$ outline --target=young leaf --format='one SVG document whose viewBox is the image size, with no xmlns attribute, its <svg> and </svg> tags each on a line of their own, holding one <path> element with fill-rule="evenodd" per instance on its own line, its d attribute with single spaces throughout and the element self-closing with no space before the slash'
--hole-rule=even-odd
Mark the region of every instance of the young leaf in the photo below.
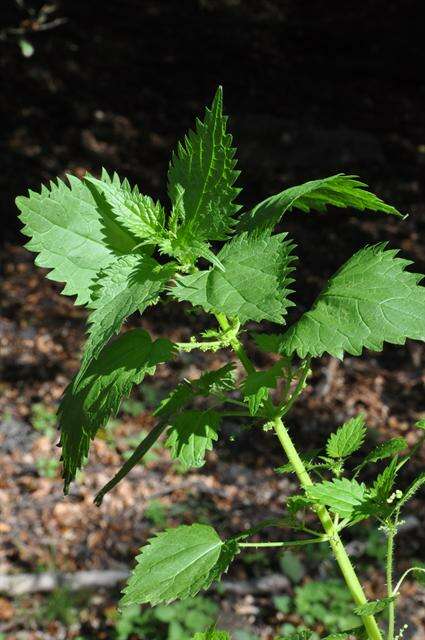
<svg viewBox="0 0 425 640">
<path fill-rule="evenodd" d="M 117 222 L 137 239 L 156 244 L 165 236 L 165 212 L 159 202 L 155 203 L 149 196 L 141 195 L 137 187 L 131 188 L 127 180 L 121 181 L 116 173 L 112 178 L 103 170 L 102 179 L 97 179 L 88 174 L 85 178 L 98 192 L 104 196 L 114 215 Z"/>
<path fill-rule="evenodd" d="M 419 429 L 425 430 L 425 419 L 421 419 L 415 423 L 415 427 Z"/>
<path fill-rule="evenodd" d="M 339 358 L 343 357 L 344 351 L 354 355 L 360 355 L 364 347 L 377 351 L 382 350 L 384 341 L 395 344 L 404 344 L 407 338 L 425 341 L 425 287 L 419 285 L 422 275 L 404 271 L 411 262 L 396 257 L 397 251 L 385 249 L 385 245 L 379 244 L 364 248 L 355 254 L 330 280 L 310 311 L 306 313 L 283 335 L 280 352 L 287 354 L 297 353 L 303 359 L 306 355 L 319 356 L 326 352 Z"/>
<path fill-rule="evenodd" d="M 192 410 L 179 413 L 173 421 L 168 433 L 168 438 L 164 446 L 170 449 L 172 458 L 179 461 L 186 470 L 192 467 L 197 468 L 201 467 L 205 462 L 205 455 L 207 451 L 212 450 L 214 441 L 218 440 L 218 431 L 220 419 L 219 414 L 211 410 L 202 411 L 198 410 Z"/>
<path fill-rule="evenodd" d="M 242 324 L 251 319 L 258 322 L 265 319 L 283 324 L 287 308 L 294 304 L 287 299 L 291 291 L 288 287 L 293 280 L 290 275 L 294 258 L 291 254 L 293 247 L 292 243 L 284 240 L 286 234 L 271 236 L 267 233 L 249 235 L 243 234 L 234 238 L 223 247 L 218 256 L 225 269 L 225 273 L 214 267 L 206 271 L 198 271 L 192 274 L 178 278 L 176 286 L 171 289 L 172 295 L 181 301 L 186 300 L 194 306 L 201 306 L 207 313 L 212 310 L 222 312 L 231 317 L 237 317 Z"/>
<path fill-rule="evenodd" d="M 355 608 L 354 611 L 356 614 L 362 617 L 376 614 L 381 612 L 388 607 L 388 605 L 394 601 L 396 597 L 394 595 L 390 597 L 386 597 L 378 600 L 370 601 L 366 603 Z"/>
<path fill-rule="evenodd" d="M 105 268 L 113 262 L 120 253 L 131 251 L 135 244 L 134 240 L 114 223 L 106 210 L 99 208 L 89 188 L 75 176 L 68 176 L 69 186 L 60 180 L 50 183 L 50 188 L 42 186 L 40 193 L 29 191 L 29 197 L 17 197 L 16 203 L 21 212 L 20 218 L 24 225 L 23 234 L 32 238 L 25 247 L 37 253 L 36 264 L 51 270 L 47 277 L 52 280 L 64 283 L 63 295 L 77 295 L 76 304 L 85 304 L 91 300 L 91 287 L 99 270 Z"/>
<path fill-rule="evenodd" d="M 363 467 L 370 463 L 374 463 L 384 459 L 392 456 L 404 450 L 407 446 L 406 440 L 402 437 L 397 437 L 381 443 L 374 448 L 364 459 L 359 467 Z"/>
<path fill-rule="evenodd" d="M 183 204 L 185 215 L 179 233 L 185 236 L 192 236 L 202 240 L 218 240 L 225 239 L 233 224 L 233 217 L 240 207 L 233 202 L 240 191 L 233 186 L 240 172 L 236 170 L 235 150 L 232 146 L 232 137 L 226 131 L 227 118 L 223 116 L 222 107 L 223 99 L 222 88 L 218 87 L 211 109 L 206 109 L 204 122 L 197 120 L 195 133 L 191 130 L 172 157 L 168 174 L 168 191 L 172 204 L 176 203 L 183 192 Z"/>
<path fill-rule="evenodd" d="M 264 400 L 268 396 L 269 390 L 275 388 L 277 383 L 278 378 L 282 375 L 282 370 L 284 363 L 281 361 L 277 361 L 270 369 L 263 371 L 256 371 L 247 375 L 243 383 L 242 387 L 245 401 L 249 403 L 248 404 L 251 415 L 256 415 Z"/>
<path fill-rule="evenodd" d="M 134 384 L 140 384 L 146 374 L 153 374 L 157 364 L 169 360 L 173 355 L 173 344 L 163 338 L 152 342 L 148 332 L 136 329 L 123 334 L 113 343 L 103 349 L 96 360 L 91 362 L 81 376 L 74 378 L 65 391 L 59 410 L 60 443 L 64 468 L 65 492 L 88 453 L 90 443 L 99 428 L 105 424 L 109 418 L 117 413 L 122 398 L 128 395 Z"/>
<path fill-rule="evenodd" d="M 371 490 L 372 499 L 384 504 L 390 496 L 395 482 L 398 470 L 398 459 L 396 456 L 376 479 Z"/>
<path fill-rule="evenodd" d="M 286 504 L 289 512 L 291 516 L 295 516 L 299 512 L 305 509 L 311 507 L 312 503 L 311 499 L 310 499 L 305 496 L 301 495 L 295 495 L 289 497 Z"/>
<path fill-rule="evenodd" d="M 338 514 L 344 518 L 349 518 L 352 514 L 355 508 L 362 504 L 365 498 L 366 492 L 366 488 L 364 484 L 360 484 L 355 480 L 350 480 L 346 478 L 340 478 L 315 484 L 307 489 L 307 496 L 315 502 L 329 507 L 333 512 Z"/>
<path fill-rule="evenodd" d="M 286 212 L 296 209 L 306 212 L 313 210 L 321 212 L 325 211 L 328 205 L 343 208 L 352 208 L 362 211 L 366 210 L 379 211 L 401 217 L 400 213 L 393 207 L 383 202 L 380 198 L 366 190 L 367 185 L 357 180 L 355 176 L 339 174 L 327 178 L 308 182 L 301 185 L 290 188 L 270 197 L 256 205 L 251 211 L 241 216 L 237 231 L 245 230 L 249 231 L 261 229 L 272 229 Z"/>
<path fill-rule="evenodd" d="M 141 313 L 150 305 L 155 303 L 174 271 L 172 263 L 161 265 L 150 256 L 133 254 L 120 257 L 111 265 L 101 272 L 92 290 L 93 303 L 91 303 L 92 311 L 89 317 L 89 337 L 85 347 L 83 362 L 84 367 L 91 359 L 96 357 L 103 346 L 113 335 L 119 332 L 123 322 L 128 316 L 137 311 Z"/>
<path fill-rule="evenodd" d="M 319 448 L 299 455 L 304 465 L 308 471 L 315 468 L 326 467 L 329 465 L 315 462 L 315 459 L 320 452 Z M 289 462 L 284 465 L 275 468 L 275 471 L 280 474 L 291 473 L 296 473 L 292 463 Z"/>
<path fill-rule="evenodd" d="M 197 380 L 193 380 L 191 384 L 196 394 L 207 396 L 210 394 L 222 393 L 234 389 L 235 383 L 234 363 L 229 363 L 218 369 L 213 371 L 208 371 L 200 376 Z"/>
<path fill-rule="evenodd" d="M 331 434 L 326 446 L 327 455 L 333 458 L 344 458 L 350 455 L 359 449 L 363 443 L 366 434 L 365 419 L 364 414 L 360 414 L 342 425 L 335 433 Z"/>
<path fill-rule="evenodd" d="M 194 524 L 190 526 L 183 525 L 174 529 L 168 529 L 149 540 L 147 545 L 143 546 L 140 554 L 136 559 L 137 564 L 123 592 L 124 594 L 121 604 L 125 606 L 133 604 L 149 603 L 153 606 L 162 602 L 169 602 L 177 598 L 182 599 L 195 596 L 200 590 L 209 587 L 211 583 L 210 573 L 219 559 L 223 543 L 214 529 L 208 525 Z"/>
</svg>

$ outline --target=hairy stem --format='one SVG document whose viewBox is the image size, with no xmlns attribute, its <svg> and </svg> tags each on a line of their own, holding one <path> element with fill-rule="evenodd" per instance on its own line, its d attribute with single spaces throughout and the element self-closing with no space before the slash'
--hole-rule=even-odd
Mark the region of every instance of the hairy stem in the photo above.
<svg viewBox="0 0 425 640">
<path fill-rule="evenodd" d="M 251 547 L 259 548 L 264 547 L 296 547 L 303 546 L 320 543 L 324 542 L 328 540 L 327 536 L 324 536 L 320 538 L 319 537 L 302 540 L 293 541 L 271 542 L 266 542 L 238 543 L 238 546 L 242 548 Z"/>
<path fill-rule="evenodd" d="M 392 595 L 396 596 L 399 592 L 401 586 L 405 579 L 410 573 L 415 572 L 421 572 L 425 573 L 425 569 L 422 567 L 411 567 L 404 572 L 394 589 Z"/>
<path fill-rule="evenodd" d="M 255 372 L 255 368 L 245 351 L 239 339 L 235 335 L 235 337 L 229 340 L 230 344 L 244 367 L 247 373 L 251 373 Z M 227 318 L 224 314 L 220 313 L 215 313 L 216 317 L 219 324 L 222 330 L 226 332 L 230 330 L 231 326 Z"/>
<path fill-rule="evenodd" d="M 348 555 L 338 534 L 328 510 L 323 506 L 317 505 L 315 510 L 327 535 L 335 558 L 339 566 L 348 588 L 357 606 L 365 604 L 367 600 L 359 580 Z M 280 417 L 275 417 L 274 424 L 275 431 L 286 454 L 294 469 L 301 484 L 304 489 L 313 485 L 313 482 L 296 450 L 291 438 Z M 369 615 L 363 617 L 362 620 L 370 640 L 382 640 L 382 636 L 374 616 Z"/>
<path fill-rule="evenodd" d="M 389 597 L 393 596 L 393 567 L 394 545 L 394 541 L 396 532 L 395 527 L 392 526 L 388 528 L 387 537 L 387 546 L 386 569 L 387 591 Z M 388 606 L 388 623 L 387 640 L 393 640 L 395 627 L 395 603 L 393 600 Z"/>
<path fill-rule="evenodd" d="M 327 509 L 323 506 L 317 504 L 316 511 L 327 536 L 335 558 L 339 566 L 348 588 L 357 606 L 365 604 L 367 600 L 360 582 Z M 292 464 L 299 480 L 304 489 L 314 484 L 307 471 L 279 415 L 274 418 L 274 429 L 289 460 Z M 239 358 L 247 373 L 255 372 L 255 368 L 245 351 L 237 336 L 230 340 L 231 346 Z M 382 636 L 374 616 L 370 615 L 361 617 L 370 640 L 382 640 Z M 310 362 L 305 361 L 299 381 L 295 390 L 291 397 L 291 406 L 301 392 L 307 378 Z M 223 331 L 229 331 L 231 326 L 225 314 L 217 313 L 216 318 Z"/>
<path fill-rule="evenodd" d="M 155 426 L 136 448 L 130 458 L 125 462 L 121 468 L 109 482 L 99 491 L 95 497 L 94 502 L 97 506 L 100 506 L 105 495 L 109 492 L 140 462 L 143 457 L 156 442 L 167 426 L 167 422 L 160 422 Z"/>
</svg>

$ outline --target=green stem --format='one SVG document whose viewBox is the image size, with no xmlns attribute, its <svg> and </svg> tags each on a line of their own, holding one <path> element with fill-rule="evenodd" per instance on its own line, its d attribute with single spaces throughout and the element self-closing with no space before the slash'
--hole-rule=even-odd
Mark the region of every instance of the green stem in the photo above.
<svg viewBox="0 0 425 640">
<path fill-rule="evenodd" d="M 296 386 L 288 401 L 284 398 L 281 403 L 279 407 L 281 416 L 286 415 L 290 410 L 297 399 L 304 389 L 307 377 L 310 370 L 310 363 L 311 359 L 307 358 L 300 368 L 300 375 Z"/>
<path fill-rule="evenodd" d="M 103 500 L 104 496 L 114 488 L 141 460 L 143 457 L 155 443 L 166 428 L 167 426 L 167 422 L 159 422 L 138 445 L 129 459 L 125 462 L 121 468 L 109 482 L 99 491 L 95 497 L 94 502 L 97 506 L 100 506 Z"/>
<path fill-rule="evenodd" d="M 324 506 L 317 505 L 315 509 L 327 536 L 337 562 L 355 603 L 360 606 L 367 602 L 365 594 L 341 540 L 335 528 L 329 513 Z M 293 466 L 301 484 L 305 488 L 314 485 L 280 417 L 278 415 L 274 420 L 275 431 L 289 460 Z M 255 372 L 255 368 L 236 335 L 229 342 L 248 374 Z M 382 636 L 374 616 L 363 616 L 362 620 L 370 640 L 382 640 Z M 302 390 L 309 370 L 309 361 L 306 361 L 297 386 L 290 400 L 291 406 Z M 226 316 L 221 313 L 215 313 L 216 317 L 223 331 L 229 331 L 231 326 Z"/>
<path fill-rule="evenodd" d="M 311 538 L 303 540 L 293 541 L 272 542 L 268 542 L 238 543 L 238 546 L 242 548 L 251 547 L 259 547 L 257 548 L 266 547 L 296 547 L 303 546 L 311 544 L 315 544 L 324 542 L 328 540 L 327 536 L 324 536 L 320 538 Z"/>
<path fill-rule="evenodd" d="M 175 343 L 175 345 L 179 351 L 189 352 L 196 349 L 200 349 L 202 351 L 206 351 L 211 350 L 216 351 L 221 348 L 223 348 L 222 342 L 218 340 L 212 341 L 202 341 L 198 342 L 194 341 L 186 342 L 179 342 Z"/>
<path fill-rule="evenodd" d="M 394 542 L 396 531 L 395 527 L 390 526 L 387 533 L 387 546 L 386 569 L 387 591 L 389 597 L 393 597 L 393 568 L 394 546 Z M 395 627 L 395 602 L 393 601 L 388 604 L 388 623 L 387 640 L 393 640 Z"/>
<path fill-rule="evenodd" d="M 421 572 L 425 573 L 425 569 L 421 567 L 411 567 L 404 572 L 399 581 L 394 589 L 392 594 L 390 595 L 396 596 L 399 592 L 401 586 L 406 577 L 412 572 L 416 571 L 417 572 Z"/>
<path fill-rule="evenodd" d="M 255 372 L 255 368 L 245 351 L 241 343 L 236 335 L 228 341 L 240 360 L 245 369 L 247 373 L 251 373 Z M 215 313 L 216 317 L 219 324 L 222 330 L 226 332 L 230 330 L 231 326 L 226 316 L 222 313 Z"/>
<path fill-rule="evenodd" d="M 362 587 L 348 555 L 338 534 L 328 510 L 323 505 L 316 505 L 315 510 L 322 524 L 324 530 L 328 537 L 333 553 L 350 592 L 357 606 L 365 604 L 367 600 Z M 286 454 L 293 467 L 302 486 L 305 489 L 313 485 L 313 482 L 296 450 L 291 438 L 280 417 L 275 417 L 274 424 L 275 431 Z M 382 635 L 373 615 L 363 616 L 362 620 L 370 640 L 382 640 Z"/>
</svg>

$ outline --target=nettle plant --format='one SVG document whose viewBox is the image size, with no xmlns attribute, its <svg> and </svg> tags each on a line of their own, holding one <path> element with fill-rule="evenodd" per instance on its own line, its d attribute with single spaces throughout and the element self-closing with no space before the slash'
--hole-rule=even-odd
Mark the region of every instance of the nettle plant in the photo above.
<svg viewBox="0 0 425 640">
<path fill-rule="evenodd" d="M 111 481 L 94 498 L 98 505 L 166 431 L 165 447 L 186 469 L 201 467 L 219 435 L 222 420 L 236 416 L 245 418 L 255 436 L 273 429 L 288 459 L 278 472 L 297 474 L 301 491 L 289 498 L 281 518 L 253 524 L 252 528 L 223 540 L 211 525 L 195 524 L 168 529 L 149 540 L 143 547 L 123 595 L 122 606 L 147 603 L 151 605 L 191 597 L 221 577 L 237 555 L 248 547 L 293 547 L 322 543 L 329 546 L 353 599 L 353 608 L 364 624 L 360 629 L 330 637 L 362 636 L 378 640 L 384 635 L 376 616 L 387 610 L 387 640 L 404 632 L 395 628 L 395 607 L 400 586 L 408 571 L 393 585 L 393 546 L 405 505 L 425 482 L 425 473 L 420 474 L 403 493 L 396 484 L 400 470 L 422 444 L 425 434 L 409 452 L 404 438 L 394 438 L 376 446 L 358 464 L 359 452 L 366 435 L 364 415 L 356 415 L 330 436 L 322 451 L 298 452 L 286 422 L 291 409 L 307 384 L 312 360 L 326 354 L 342 359 L 345 353 L 359 356 L 364 348 L 381 352 L 384 342 L 402 345 L 407 338 L 425 341 L 425 287 L 419 286 L 422 276 L 405 269 L 410 263 L 382 243 L 361 248 L 332 276 L 310 310 L 289 328 L 282 329 L 291 300 L 295 259 L 294 246 L 286 233 L 274 233 L 275 225 L 289 212 L 326 211 L 326 206 L 374 211 L 401 217 L 398 211 L 367 190 L 355 177 L 341 174 L 286 189 L 239 215 L 235 152 L 222 109 L 222 89 L 218 88 L 212 105 L 172 155 L 168 173 L 169 211 L 127 181 L 103 171 L 101 178 L 68 176 L 68 185 L 59 180 L 17 199 L 29 249 L 38 253 L 36 264 L 51 270 L 46 277 L 66 284 L 62 293 L 76 297 L 76 303 L 89 307 L 88 332 L 81 368 L 64 392 L 59 411 L 65 493 L 87 457 L 90 444 L 98 429 L 117 413 L 122 399 L 159 365 L 177 357 L 180 352 L 230 350 L 231 361 L 218 370 L 205 372 L 198 380 L 183 380 L 154 411 L 158 422 Z M 154 339 L 142 328 L 119 333 L 127 317 L 165 299 L 187 303 L 214 316 L 218 327 L 180 344 L 162 337 Z M 369 602 L 340 537 L 344 530 L 367 519 L 373 519 L 386 533 L 388 544 L 386 580 L 387 596 Z M 257 348 L 271 355 L 274 365 L 258 371 L 240 340 L 247 322 L 276 322 L 276 333 L 252 333 Z M 248 541 L 270 525 L 297 532 L 294 540 L 270 542 Z M 365 468 L 387 458 L 389 463 L 369 486 L 361 480 Z M 195 637 L 225 638 L 229 635 L 212 629 Z M 239 359 L 245 374 L 241 380 L 232 361 Z M 348 461 L 355 452 L 357 465 Z M 309 638 L 308 631 L 295 637 Z M 416 426 L 425 429 L 425 420 Z"/>
</svg>

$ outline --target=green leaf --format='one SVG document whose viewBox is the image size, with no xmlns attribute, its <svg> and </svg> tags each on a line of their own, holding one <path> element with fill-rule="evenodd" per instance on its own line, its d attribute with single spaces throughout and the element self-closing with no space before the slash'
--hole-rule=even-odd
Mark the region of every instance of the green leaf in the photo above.
<svg viewBox="0 0 425 640">
<path fill-rule="evenodd" d="M 307 470 L 307 471 L 320 467 L 326 467 L 329 465 L 315 462 L 315 459 L 320 452 L 320 449 L 315 449 L 308 452 L 303 453 L 299 456 Z M 288 462 L 287 463 L 274 469 L 278 474 L 292 473 L 296 473 L 292 463 Z"/>
<path fill-rule="evenodd" d="M 102 350 L 97 360 L 91 362 L 82 375 L 77 377 L 68 385 L 59 408 L 59 425 L 61 433 L 60 441 L 64 468 L 63 474 L 66 491 L 88 453 L 90 442 L 95 436 L 98 429 L 105 424 L 109 418 L 117 413 L 123 396 L 127 396 L 135 384 L 140 384 L 146 374 L 153 374 L 157 364 L 169 360 L 173 355 L 173 344 L 163 338 L 152 342 L 148 333 L 142 330 L 136 329 L 126 333 Z"/>
<path fill-rule="evenodd" d="M 213 371 L 208 371 L 203 374 L 196 380 L 191 381 L 192 388 L 196 394 L 207 396 L 211 394 L 222 393 L 228 391 L 233 390 L 235 385 L 235 378 L 234 363 L 229 363 L 218 369 Z"/>
<path fill-rule="evenodd" d="M 305 496 L 301 495 L 295 495 L 289 497 L 286 504 L 289 512 L 291 516 L 295 516 L 299 512 L 309 507 L 313 504 L 311 500 Z"/>
<path fill-rule="evenodd" d="M 303 630 L 301 631 L 297 631 L 293 633 L 292 633 L 288 636 L 283 637 L 277 640 L 309 640 L 313 636 L 313 632 L 309 630 Z"/>
<path fill-rule="evenodd" d="M 379 244 L 364 248 L 355 254 L 330 280 L 310 311 L 306 313 L 283 336 L 280 351 L 286 354 L 297 352 L 302 359 L 307 355 L 320 356 L 326 352 L 339 358 L 343 357 L 344 351 L 354 355 L 360 355 L 364 347 L 377 351 L 382 350 L 384 341 L 395 344 L 404 344 L 407 338 L 425 341 L 425 287 L 417 285 L 424 276 L 404 271 L 411 262 L 397 257 L 397 250 L 385 250 L 385 245 Z"/>
<path fill-rule="evenodd" d="M 21 212 L 20 219 L 24 223 L 23 234 L 32 238 L 25 247 L 39 254 L 34 262 L 39 266 L 51 269 L 47 277 L 52 280 L 65 283 L 63 295 L 77 295 L 76 304 L 85 304 L 91 300 L 91 287 L 99 270 L 105 268 L 113 262 L 118 255 L 131 251 L 135 245 L 133 238 L 118 227 L 106 209 L 99 206 L 87 185 L 74 176 L 68 176 L 69 186 L 60 180 L 55 183 L 51 182 L 49 188 L 42 186 L 40 193 L 29 191 L 29 197 L 17 197 L 16 203 Z"/>
<path fill-rule="evenodd" d="M 277 383 L 278 378 L 282 375 L 282 369 L 285 364 L 281 361 L 277 361 L 270 369 L 263 371 L 256 371 L 247 375 L 247 376 L 243 382 L 242 388 L 244 396 L 244 399 L 248 404 L 251 415 L 256 415 L 264 400 L 268 397 L 269 389 L 275 388 Z"/>
<path fill-rule="evenodd" d="M 240 191 L 233 186 L 240 172 L 236 170 L 235 150 L 232 146 L 232 137 L 226 131 L 227 118 L 222 115 L 222 87 L 218 87 L 211 109 L 206 109 L 204 122 L 197 120 L 195 133 L 191 130 L 172 157 L 168 174 L 168 193 L 173 204 L 177 202 L 183 193 L 184 220 L 179 231 L 182 235 L 195 237 L 199 240 L 218 240 L 225 239 L 233 224 L 233 217 L 240 207 L 233 202 Z"/>
<path fill-rule="evenodd" d="M 354 609 L 354 612 L 358 615 L 362 617 L 376 614 L 381 612 L 388 607 L 389 604 L 393 602 L 396 598 L 396 596 L 392 596 L 368 602 L 363 605 L 359 606 Z"/>
<path fill-rule="evenodd" d="M 204 465 L 206 452 L 213 449 L 213 442 L 218 439 L 218 431 L 220 419 L 219 414 L 211 410 L 202 411 L 198 410 L 191 410 L 179 413 L 172 422 L 171 426 L 168 432 L 168 438 L 164 446 L 170 449 L 172 458 L 179 461 L 186 470 L 192 467 L 198 468 Z"/>
<path fill-rule="evenodd" d="M 208 525 L 194 524 L 190 526 L 184 525 L 174 529 L 168 529 L 149 540 L 147 545 L 143 546 L 140 554 L 136 559 L 137 564 L 123 592 L 124 594 L 121 604 L 125 606 L 133 604 L 149 603 L 153 606 L 162 602 L 169 602 L 178 598 L 182 599 L 195 596 L 200 590 L 209 587 L 211 583 L 210 574 L 220 556 L 223 543 L 214 529 Z"/>
<path fill-rule="evenodd" d="M 254 332 L 251 334 L 256 344 L 260 350 L 266 353 L 278 353 L 281 345 L 281 336 L 277 334 L 266 334 Z"/>
<path fill-rule="evenodd" d="M 231 636 L 225 631 L 212 630 L 205 632 L 198 632 L 193 636 L 192 640 L 231 640 Z"/>
<path fill-rule="evenodd" d="M 404 450 L 407 446 L 406 440 L 402 437 L 397 437 L 381 443 L 374 448 L 364 459 L 360 466 L 363 467 L 368 464 L 377 462 L 384 459 L 392 456 Z"/>
<path fill-rule="evenodd" d="M 371 490 L 371 498 L 381 503 L 385 503 L 390 496 L 396 479 L 398 468 L 398 460 L 396 456 L 376 479 Z"/>
<path fill-rule="evenodd" d="M 124 320 L 133 313 L 137 311 L 141 313 L 149 306 L 157 302 L 159 294 L 165 289 L 167 283 L 174 271 L 172 263 L 161 265 L 150 256 L 133 254 L 120 257 L 116 262 L 100 272 L 99 276 L 92 290 L 93 300 L 91 304 L 92 310 L 88 320 L 89 325 L 89 337 L 85 347 L 83 359 L 83 369 L 91 359 L 96 357 L 103 346 L 113 335 L 119 332 Z"/>
<path fill-rule="evenodd" d="M 329 205 L 341 208 L 351 208 L 361 211 L 367 210 L 378 211 L 402 217 L 400 213 L 393 207 L 383 202 L 380 198 L 366 190 L 367 185 L 357 180 L 355 176 L 339 174 L 323 179 L 307 182 L 301 185 L 290 188 L 270 197 L 256 205 L 251 211 L 241 216 L 237 231 L 244 230 L 250 231 L 257 229 L 273 228 L 285 213 L 295 209 L 305 212 L 312 210 L 324 212 Z"/>
<path fill-rule="evenodd" d="M 127 180 L 121 181 L 117 174 L 111 178 L 104 169 L 100 180 L 88 174 L 85 178 L 106 200 L 112 211 L 118 224 L 128 231 L 136 238 L 154 244 L 160 241 L 165 235 L 165 214 L 164 210 L 159 202 L 155 202 L 148 196 L 140 194 L 138 187 L 131 188 Z"/>
<path fill-rule="evenodd" d="M 167 419 L 172 415 L 178 412 L 187 405 L 194 396 L 194 393 L 191 384 L 185 380 L 180 383 L 163 399 L 162 399 L 154 413 L 154 416 L 163 419 Z"/>
<path fill-rule="evenodd" d="M 333 458 L 344 458 L 350 455 L 359 449 L 363 443 L 366 434 L 365 419 L 364 413 L 359 415 L 345 422 L 335 433 L 331 434 L 326 446 L 327 455 Z"/>
<path fill-rule="evenodd" d="M 425 419 L 421 419 L 415 423 L 415 427 L 422 430 L 425 430 Z"/>
<path fill-rule="evenodd" d="M 192 274 L 178 278 L 176 286 L 170 291 L 180 301 L 188 301 L 194 306 L 201 306 L 206 312 L 215 311 L 222 312 L 231 317 L 236 317 L 243 323 L 249 320 L 257 321 L 266 320 L 282 323 L 288 307 L 294 304 L 287 298 L 291 290 L 287 288 L 292 281 L 290 275 L 294 258 L 291 254 L 293 247 L 292 243 L 284 240 L 286 234 L 271 236 L 267 233 L 249 235 L 243 234 L 232 239 L 223 247 L 218 256 L 225 269 L 224 273 L 217 268 L 212 268 L 207 271 L 198 271 Z"/>
<path fill-rule="evenodd" d="M 232 538 L 223 543 L 219 557 L 216 563 L 212 568 L 208 577 L 209 585 L 219 580 L 222 574 L 226 572 L 234 558 L 237 554 L 239 552 L 239 548 L 236 540 Z"/>
<path fill-rule="evenodd" d="M 349 518 L 352 514 L 355 508 L 362 504 L 365 498 L 366 492 L 366 487 L 355 480 L 350 480 L 346 478 L 340 478 L 322 482 L 307 488 L 306 492 L 308 497 L 317 503 L 321 504 L 328 507 L 334 512 L 344 518 Z"/>
</svg>

